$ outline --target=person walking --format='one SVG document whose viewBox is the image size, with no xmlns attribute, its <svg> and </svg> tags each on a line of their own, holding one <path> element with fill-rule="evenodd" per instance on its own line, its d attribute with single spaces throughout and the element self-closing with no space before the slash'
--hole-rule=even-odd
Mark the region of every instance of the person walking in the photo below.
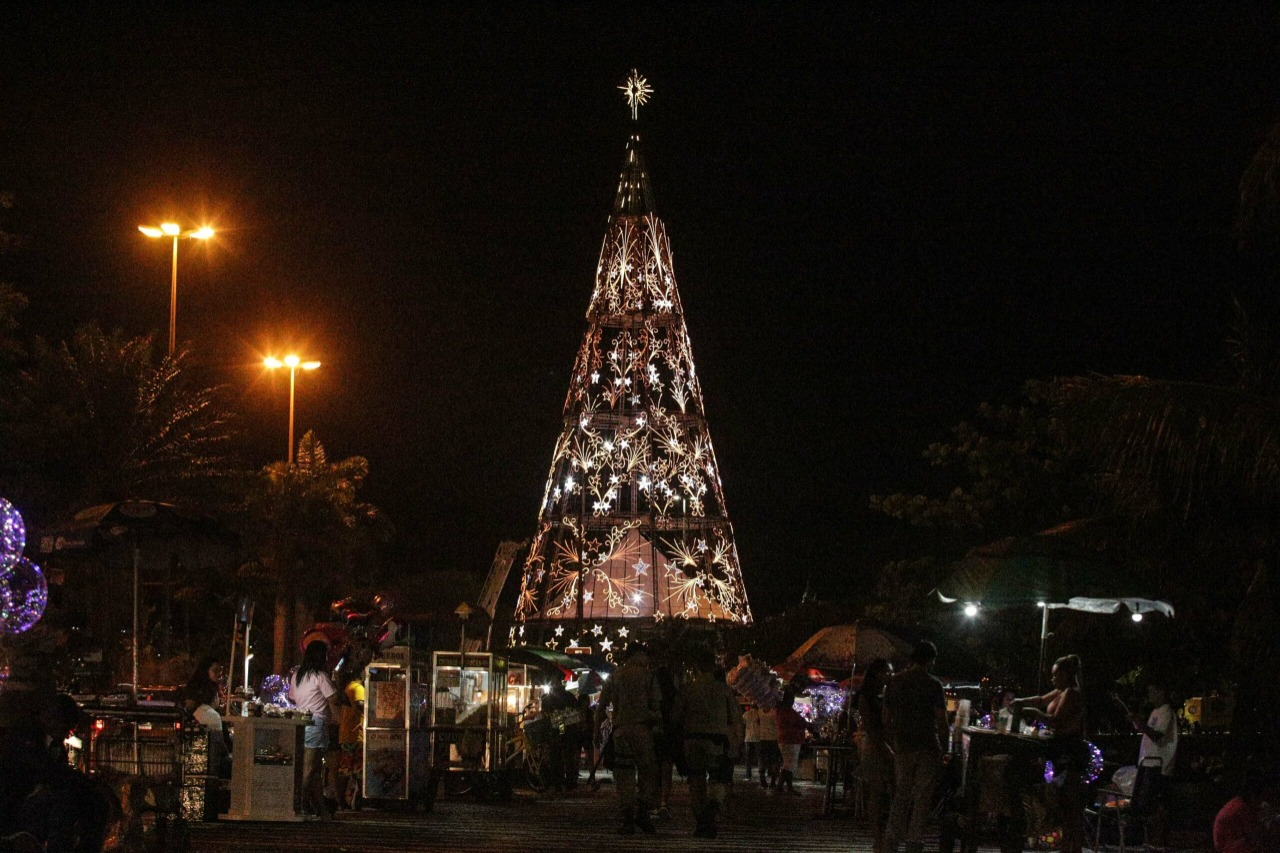
<svg viewBox="0 0 1280 853">
<path fill-rule="evenodd" d="M 782 757 L 779 747 L 777 722 L 773 711 L 760 709 L 758 718 L 759 734 L 759 774 L 761 786 L 767 790 L 772 789 L 777 783 L 780 773 Z"/>
<path fill-rule="evenodd" d="M 893 746 L 895 787 L 888 824 L 881 847 L 891 853 L 896 850 L 899 842 L 905 840 L 906 853 L 922 853 L 924 826 L 943 767 L 943 755 L 949 732 L 943 686 L 930 672 L 937 656 L 936 645 L 927 641 L 919 641 L 913 649 L 908 668 L 890 680 L 886 686 L 883 705 L 883 720 Z"/>
<path fill-rule="evenodd" d="M 304 651 L 302 663 L 290 680 L 290 698 L 297 708 L 311 713 L 313 722 L 305 727 L 302 781 L 302 812 L 327 819 L 331 817 L 336 806 L 336 797 L 326 789 L 324 773 L 324 755 L 329 745 L 329 721 L 335 717 L 331 707 L 338 692 L 329 677 L 327 659 L 328 645 L 319 639 L 309 642 Z"/>
<path fill-rule="evenodd" d="M 694 657 L 690 676 L 677 699 L 673 717 L 682 733 L 681 770 L 689 787 L 691 804 L 696 824 L 694 836 L 713 839 L 718 835 L 717 819 L 724 806 L 736 756 L 743 742 L 743 724 L 736 698 L 722 677 L 715 676 L 713 655 L 706 651 Z"/>
<path fill-rule="evenodd" d="M 682 739 L 679 721 L 674 717 L 679 688 L 669 666 L 658 666 L 655 673 L 660 696 L 661 729 L 655 736 L 655 752 L 657 761 L 658 793 L 657 807 L 649 816 L 654 819 L 671 819 L 670 803 L 674 771 L 682 748 Z"/>
<path fill-rule="evenodd" d="M 858 697 L 858 746 L 860 771 L 866 790 L 867 816 L 874 836 L 873 853 L 883 853 L 889 802 L 893 793 L 894 755 L 884 723 L 883 704 L 885 687 L 893 674 L 893 666 L 888 660 L 881 658 L 873 661 L 867 668 Z"/>
<path fill-rule="evenodd" d="M 613 707 L 611 738 L 614 744 L 614 775 L 618 791 L 621 815 L 619 834 L 632 835 L 638 829 L 646 833 L 656 832 L 648 813 L 656 801 L 658 781 L 655 748 L 655 730 L 661 727 L 660 693 L 647 651 L 641 643 L 631 643 L 625 651 L 622 664 L 605 684 L 596 709 L 597 731 L 605 720 L 607 708 Z"/>
<path fill-rule="evenodd" d="M 784 692 L 781 702 L 773 711 L 778 733 L 778 747 L 781 754 L 781 772 L 774 789 L 779 794 L 799 795 L 794 786 L 794 775 L 798 767 L 800 751 L 804 743 L 807 729 L 804 720 L 795 709 L 795 693 L 788 687 Z"/>
<path fill-rule="evenodd" d="M 745 777 L 749 782 L 753 777 L 753 768 L 759 760 L 760 722 L 761 712 L 755 704 L 749 704 L 741 717 L 744 728 L 744 751 Z"/>
</svg>

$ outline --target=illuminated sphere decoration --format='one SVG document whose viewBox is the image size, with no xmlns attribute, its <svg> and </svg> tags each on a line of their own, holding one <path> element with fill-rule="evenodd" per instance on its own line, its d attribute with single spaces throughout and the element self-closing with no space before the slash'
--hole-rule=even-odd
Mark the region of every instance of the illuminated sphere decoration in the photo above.
<svg viewBox="0 0 1280 853">
<path fill-rule="evenodd" d="M 39 567 L 20 555 L 7 569 L 0 573 L 0 632 L 15 634 L 28 630 L 40 620 L 46 608 L 48 597 L 48 587 L 43 574 Z"/>
<path fill-rule="evenodd" d="M 7 500 L 0 498 L 0 565 L 6 565 L 20 556 L 25 547 L 26 541 L 26 534 L 24 521 L 19 511 Z"/>
</svg>

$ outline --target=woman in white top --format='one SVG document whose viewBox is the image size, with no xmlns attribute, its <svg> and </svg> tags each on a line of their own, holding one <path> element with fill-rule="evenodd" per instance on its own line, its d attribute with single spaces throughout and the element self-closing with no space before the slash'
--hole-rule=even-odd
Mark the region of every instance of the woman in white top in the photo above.
<svg viewBox="0 0 1280 853">
<path fill-rule="evenodd" d="M 312 722 L 306 727 L 304 745 L 302 803 L 304 812 L 322 817 L 332 817 L 332 810 L 326 802 L 323 767 L 323 758 L 328 745 L 328 723 L 333 717 L 330 705 L 337 692 L 328 674 L 327 657 L 328 645 L 321 640 L 312 640 L 305 649 L 302 664 L 292 677 L 290 684 L 290 699 L 299 710 L 311 712 Z"/>
</svg>

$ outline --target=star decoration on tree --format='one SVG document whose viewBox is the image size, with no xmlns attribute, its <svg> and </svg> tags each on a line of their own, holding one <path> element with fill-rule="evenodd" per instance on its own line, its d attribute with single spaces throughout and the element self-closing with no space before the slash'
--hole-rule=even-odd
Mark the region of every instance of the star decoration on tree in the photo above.
<svg viewBox="0 0 1280 853">
<path fill-rule="evenodd" d="M 591 629 L 591 633 L 595 636 L 599 637 L 603 632 L 604 628 L 598 624 Z"/>
<path fill-rule="evenodd" d="M 632 566 L 637 576 L 642 576 L 646 574 L 648 569 L 650 566 L 642 560 L 639 560 Z"/>
<path fill-rule="evenodd" d="M 626 639 L 629 635 L 629 628 L 623 627 L 618 630 L 619 637 Z"/>
<path fill-rule="evenodd" d="M 653 91 L 646 78 L 640 76 L 636 69 L 632 69 L 626 82 L 617 88 L 623 91 L 631 109 L 633 121 L 638 119 L 638 108 L 647 103 Z"/>
<path fill-rule="evenodd" d="M 605 652 L 611 651 L 613 644 L 611 639 L 606 638 L 601 641 L 600 646 L 601 650 Z"/>
<path fill-rule="evenodd" d="M 563 636 L 564 630 L 564 626 L 558 625 L 555 629 L 554 633 L 558 637 Z"/>
</svg>

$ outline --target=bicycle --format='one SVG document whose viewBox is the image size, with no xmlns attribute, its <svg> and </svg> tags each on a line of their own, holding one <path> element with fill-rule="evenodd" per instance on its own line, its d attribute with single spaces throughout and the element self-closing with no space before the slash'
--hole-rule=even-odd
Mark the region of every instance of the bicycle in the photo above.
<svg viewBox="0 0 1280 853">
<path fill-rule="evenodd" d="M 503 762 L 503 769 L 507 776 L 518 780 L 524 786 L 537 793 L 545 792 L 547 786 L 544 774 L 546 759 L 546 750 L 552 735 L 550 722 L 544 718 L 526 719 L 522 715 L 509 744 L 511 752 Z"/>
</svg>

